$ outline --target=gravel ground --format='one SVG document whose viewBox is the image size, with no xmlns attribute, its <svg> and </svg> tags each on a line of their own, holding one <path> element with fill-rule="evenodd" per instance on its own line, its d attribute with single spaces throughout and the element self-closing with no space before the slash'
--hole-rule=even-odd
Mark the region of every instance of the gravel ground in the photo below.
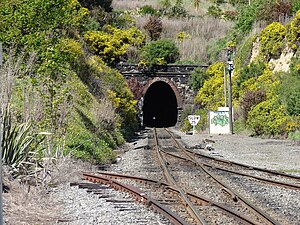
<svg viewBox="0 0 300 225">
<path fill-rule="evenodd" d="M 172 128 L 172 131 L 182 136 L 182 140 L 186 146 L 192 147 L 198 145 L 207 149 L 199 149 L 199 151 L 234 161 L 250 165 L 271 169 L 289 172 L 300 176 L 300 144 L 295 142 L 284 140 L 267 139 L 253 138 L 245 136 L 233 135 L 216 135 L 204 134 L 188 135 Z M 138 204 L 133 202 L 131 206 L 137 209 L 133 213 L 127 212 L 120 213 L 113 204 L 105 202 L 104 200 L 87 193 L 83 190 L 76 187 L 62 186 L 56 189 L 52 194 L 55 199 L 61 203 L 62 209 L 62 217 L 65 221 L 56 224 L 66 224 L 70 225 L 81 224 L 87 224 L 91 225 L 96 224 L 168 224 L 161 216 Z M 139 139 L 133 142 L 127 144 L 127 150 L 121 155 L 117 164 L 111 166 L 110 170 L 119 173 L 126 173 L 144 177 L 148 175 L 143 172 L 144 165 L 141 159 L 145 153 L 142 147 L 148 144 L 145 135 L 141 135 Z M 112 190 L 114 195 L 118 198 L 128 198 L 128 196 Z M 208 140 L 214 141 L 208 143 Z"/>
<path fill-rule="evenodd" d="M 228 135 L 206 134 L 189 135 L 174 129 L 172 131 L 182 136 L 182 140 L 186 146 L 192 147 L 200 144 L 203 147 L 208 146 L 208 149 L 198 150 L 204 153 L 217 156 L 233 161 L 249 165 L 270 169 L 282 171 L 291 173 L 295 175 L 300 175 L 300 143 L 298 142 L 287 140 L 267 139 L 257 138 L 239 135 Z M 205 143 L 206 138 L 214 142 Z M 211 148 L 214 150 L 207 150 Z"/>
</svg>

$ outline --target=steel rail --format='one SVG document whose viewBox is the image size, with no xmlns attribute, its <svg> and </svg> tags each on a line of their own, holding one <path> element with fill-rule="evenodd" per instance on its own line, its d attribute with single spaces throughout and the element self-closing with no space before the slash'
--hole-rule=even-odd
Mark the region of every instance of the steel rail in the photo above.
<svg viewBox="0 0 300 225">
<path fill-rule="evenodd" d="M 262 218 L 272 225 L 280 225 L 280 223 L 269 215 L 269 214 L 262 210 L 258 207 L 256 206 L 250 201 L 244 197 L 238 192 L 234 190 L 228 185 L 219 177 L 218 177 L 207 170 L 204 165 L 190 155 L 182 145 L 177 141 L 172 133 L 167 129 L 165 129 L 170 135 L 176 144 L 178 148 L 178 149 L 182 150 L 185 155 L 189 158 L 204 172 L 223 187 L 228 190 L 229 193 L 233 193 L 237 199 L 238 199 L 246 205 Z"/>
<path fill-rule="evenodd" d="M 187 225 L 189 224 L 185 221 L 175 213 L 161 204 L 157 201 L 147 196 L 145 193 L 138 189 L 129 185 L 125 184 L 123 184 L 115 180 L 110 179 L 106 177 L 91 174 L 84 173 L 83 178 L 92 182 L 105 184 L 117 190 L 121 190 L 125 191 L 129 193 L 139 202 L 144 204 L 150 208 L 160 213 L 176 225 Z"/>
<path fill-rule="evenodd" d="M 171 173 L 167 167 L 167 163 L 163 157 L 161 153 L 158 141 L 157 135 L 156 128 L 153 129 L 154 134 L 155 146 L 157 154 L 158 157 L 163 170 L 164 175 L 167 181 L 176 187 L 179 192 L 182 199 L 186 204 L 187 209 L 188 211 L 198 224 L 207 225 L 207 223 L 204 218 L 200 213 L 198 209 L 195 206 L 188 198 L 185 193 L 187 192 L 183 190 L 183 189 L 179 187 L 174 179 L 171 174 Z"/>
<path fill-rule="evenodd" d="M 185 193 L 199 203 L 200 201 L 202 205 L 209 205 L 214 206 L 220 209 L 229 215 L 230 215 L 238 219 L 243 223 L 245 224 L 258 225 L 256 222 L 249 218 L 243 215 L 239 212 L 233 210 L 227 206 L 223 204 L 214 201 L 202 196 L 193 193 L 189 191 Z M 164 186 L 164 188 L 170 190 L 179 194 L 179 193 L 178 189 L 174 186 L 168 183 L 163 182 L 151 179 L 140 177 L 123 174 L 119 174 L 107 172 L 97 172 L 101 175 L 109 178 L 124 179 L 133 180 L 137 182 L 146 183 L 152 183 L 155 185 Z"/>
<path fill-rule="evenodd" d="M 217 157 L 210 156 L 200 153 L 195 152 L 188 149 L 186 149 L 186 151 L 196 155 L 199 157 L 207 158 L 215 161 L 225 163 L 231 165 L 235 165 L 243 167 L 248 169 L 252 169 L 263 172 L 269 173 L 273 175 L 276 175 L 281 176 L 285 178 L 295 179 L 296 181 L 300 182 L 300 177 L 298 176 L 297 176 L 274 170 L 271 170 L 263 168 L 252 166 L 251 166 L 244 164 L 227 160 L 223 159 L 215 158 Z"/>
<path fill-rule="evenodd" d="M 300 185 L 289 183 L 281 181 L 278 181 L 266 178 L 261 177 L 254 175 L 249 174 L 224 168 L 206 163 L 202 163 L 203 165 L 204 166 L 215 169 L 242 176 L 248 177 L 274 185 L 283 187 L 295 190 L 300 190 Z M 164 150 L 164 153 L 173 157 L 183 160 L 187 160 L 193 163 L 195 162 L 191 159 L 188 159 L 174 154 L 169 152 L 165 152 Z"/>
</svg>

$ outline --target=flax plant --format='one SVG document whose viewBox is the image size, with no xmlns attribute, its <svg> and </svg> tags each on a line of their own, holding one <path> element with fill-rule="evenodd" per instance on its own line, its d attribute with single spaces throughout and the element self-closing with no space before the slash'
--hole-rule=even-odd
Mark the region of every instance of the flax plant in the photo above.
<svg viewBox="0 0 300 225">
<path fill-rule="evenodd" d="M 2 127 L 3 132 L 2 137 L 2 162 L 7 165 L 11 168 L 14 175 L 18 176 L 22 172 L 29 173 L 29 169 L 33 164 L 30 159 L 34 156 L 35 152 L 32 150 L 45 138 L 38 140 L 37 134 L 33 135 L 30 134 L 31 123 L 27 122 L 23 123 L 19 125 L 13 125 L 12 122 L 10 113 L 8 109 L 4 113 Z"/>
<path fill-rule="evenodd" d="M 21 168 L 26 168 L 25 164 L 30 164 L 26 160 L 30 153 L 30 149 L 34 141 L 35 137 L 29 135 L 31 125 L 27 122 L 19 125 L 12 125 L 12 119 L 9 110 L 9 104 L 11 100 L 12 92 L 16 77 L 22 76 L 25 74 L 29 75 L 33 64 L 34 59 L 34 55 L 30 55 L 27 59 L 28 60 L 24 65 L 25 51 L 21 52 L 16 56 L 16 51 L 11 49 L 5 51 L 4 62 L 0 69 L 0 76 L 1 80 L 0 89 L 0 100 L 1 122 L 0 120 L 1 140 L 2 162 L 10 167 L 15 175 L 17 175 Z"/>
</svg>

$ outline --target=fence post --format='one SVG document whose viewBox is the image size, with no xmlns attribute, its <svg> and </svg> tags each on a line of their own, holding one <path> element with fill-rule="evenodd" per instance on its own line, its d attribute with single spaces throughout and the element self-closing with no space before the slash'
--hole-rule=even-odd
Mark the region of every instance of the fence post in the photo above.
<svg viewBox="0 0 300 225">
<path fill-rule="evenodd" d="M 2 173 L 2 140 L 3 128 L 2 124 L 3 116 L 2 105 L 0 105 L 0 170 L 1 168 L 0 173 L 0 225 L 3 225 L 3 190 Z M 2 69 L 3 59 L 3 51 L 2 44 L 0 41 L 0 73 L 2 73 Z"/>
</svg>

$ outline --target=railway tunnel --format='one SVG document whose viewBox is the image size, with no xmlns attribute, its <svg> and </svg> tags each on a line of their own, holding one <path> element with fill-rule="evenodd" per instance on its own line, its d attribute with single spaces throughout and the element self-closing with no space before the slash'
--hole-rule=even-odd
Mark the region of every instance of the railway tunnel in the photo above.
<svg viewBox="0 0 300 225">
<path fill-rule="evenodd" d="M 163 81 L 156 81 L 150 85 L 146 92 L 144 96 L 144 101 L 142 109 L 143 111 L 143 120 L 144 126 L 149 127 L 168 127 L 175 126 L 177 122 L 178 114 L 178 106 L 176 96 L 173 90 L 169 84 Z"/>
</svg>

